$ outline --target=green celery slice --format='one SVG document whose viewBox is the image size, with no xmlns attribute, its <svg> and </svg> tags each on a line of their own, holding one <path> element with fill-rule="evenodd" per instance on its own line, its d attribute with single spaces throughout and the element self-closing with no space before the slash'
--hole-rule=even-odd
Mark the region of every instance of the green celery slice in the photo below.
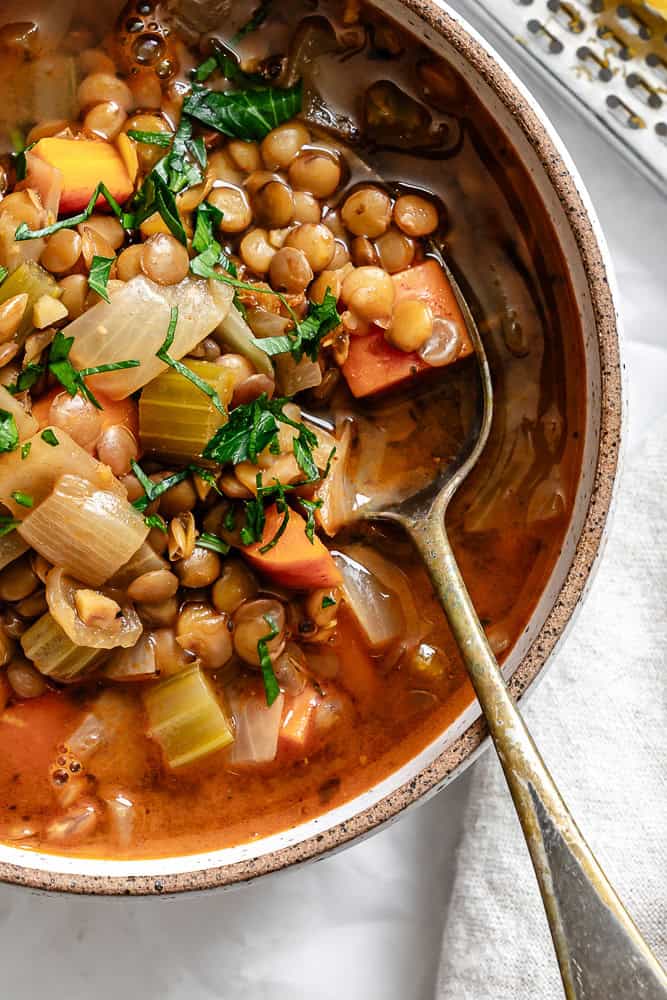
<svg viewBox="0 0 667 1000">
<path fill-rule="evenodd" d="M 21 638 L 21 645 L 26 656 L 42 674 L 64 683 L 79 679 L 82 675 L 91 671 L 109 655 L 109 650 L 89 648 L 75 645 L 67 636 L 48 611 L 26 631 Z"/>
</svg>

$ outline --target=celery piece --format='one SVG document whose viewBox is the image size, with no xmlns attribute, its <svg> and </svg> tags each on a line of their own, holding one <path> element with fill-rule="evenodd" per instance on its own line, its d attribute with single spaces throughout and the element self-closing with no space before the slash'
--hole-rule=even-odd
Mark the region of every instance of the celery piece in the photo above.
<svg viewBox="0 0 667 1000">
<path fill-rule="evenodd" d="M 109 655 L 109 650 L 89 648 L 75 645 L 67 636 L 48 611 L 30 627 L 21 637 L 21 645 L 26 656 L 42 674 L 64 683 L 79 679 L 83 674 L 91 671 Z"/>
<path fill-rule="evenodd" d="M 200 460 L 204 448 L 215 433 L 226 421 L 225 416 L 218 411 L 209 397 L 176 371 L 168 371 L 152 381 L 142 392 L 139 405 L 140 434 L 143 450 L 174 461 L 186 463 L 195 460 Z M 187 367 L 215 390 L 222 403 L 227 406 L 231 400 L 233 389 L 233 377 L 230 371 L 210 362 L 187 361 Z"/>
<path fill-rule="evenodd" d="M 24 293 L 28 294 L 28 300 L 24 315 L 18 328 L 16 336 L 20 343 L 33 329 L 33 308 L 36 302 L 44 295 L 59 298 L 61 294 L 58 284 L 52 276 L 40 265 L 34 261 L 28 261 L 19 265 L 6 279 L 0 286 L 0 305 L 13 296 Z"/>
<path fill-rule="evenodd" d="M 138 577 L 146 573 L 170 568 L 169 563 L 154 551 L 148 542 L 144 542 L 137 551 L 114 575 L 108 582 L 109 587 L 124 590 Z"/>
<path fill-rule="evenodd" d="M 234 738 L 230 724 L 208 680 L 199 666 L 194 665 L 153 685 L 144 694 L 144 702 L 149 722 L 149 736 L 159 742 L 170 768 L 177 768 L 193 762 L 230 744 Z"/>
</svg>

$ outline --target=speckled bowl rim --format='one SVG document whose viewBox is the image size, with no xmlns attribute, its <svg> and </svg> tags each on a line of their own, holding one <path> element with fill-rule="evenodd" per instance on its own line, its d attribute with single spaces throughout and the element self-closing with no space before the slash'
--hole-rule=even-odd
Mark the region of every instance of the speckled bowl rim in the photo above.
<svg viewBox="0 0 667 1000">
<path fill-rule="evenodd" d="M 429 0 L 402 0 L 402 5 L 442 37 L 481 76 L 515 120 L 537 156 L 559 200 L 577 246 L 587 282 L 598 341 L 601 379 L 600 439 L 591 498 L 571 564 L 555 602 L 542 627 L 508 683 L 514 697 L 519 698 L 540 674 L 581 602 L 601 548 L 617 475 L 623 415 L 623 397 L 617 320 L 612 293 L 613 277 L 605 260 L 604 241 L 580 179 L 547 120 L 543 120 L 535 102 L 489 43 L 482 41 L 459 15 Z M 486 726 L 480 718 L 416 776 L 368 808 L 349 819 L 304 840 L 257 857 L 194 871 L 163 875 L 114 876 L 54 872 L 0 862 L 0 881 L 47 891 L 114 896 L 168 894 L 233 886 L 325 855 L 381 828 L 417 801 L 437 792 L 479 755 L 486 742 Z"/>
</svg>

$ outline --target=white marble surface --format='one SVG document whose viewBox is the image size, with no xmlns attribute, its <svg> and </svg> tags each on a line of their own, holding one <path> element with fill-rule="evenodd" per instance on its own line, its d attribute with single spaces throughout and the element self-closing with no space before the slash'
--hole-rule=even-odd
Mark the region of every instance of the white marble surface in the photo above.
<svg viewBox="0 0 667 1000">
<path fill-rule="evenodd" d="M 450 874 L 459 831 L 457 818 L 475 775 L 473 769 L 451 788 L 383 833 L 335 857 L 233 893 L 168 900 L 113 901 L 38 897 L 11 888 L 0 888 L 0 953 L 2 957 L 2 995 L 13 1000 L 29 1000 L 42 995 L 65 1000 L 115 1000 L 120 996 L 150 1000 L 237 1000 L 426 1000 L 432 997 L 450 886 Z M 531 84 L 569 147 L 591 192 L 615 259 L 626 327 L 626 355 L 631 411 L 630 448 L 641 440 L 654 418 L 667 411 L 667 280 L 667 203 L 567 107 L 517 66 L 519 73 Z"/>
</svg>

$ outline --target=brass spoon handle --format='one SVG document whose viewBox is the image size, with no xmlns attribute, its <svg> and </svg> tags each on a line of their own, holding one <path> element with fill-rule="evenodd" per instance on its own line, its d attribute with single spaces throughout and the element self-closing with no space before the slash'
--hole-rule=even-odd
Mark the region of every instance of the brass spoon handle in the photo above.
<svg viewBox="0 0 667 1000">
<path fill-rule="evenodd" d="M 522 827 L 540 888 L 557 955 L 567 998 L 574 1000 L 664 1000 L 667 996 L 667 977 L 603 873 L 561 797 L 509 692 L 471 601 L 447 537 L 444 525 L 445 501 L 435 504 L 427 516 L 406 524 L 422 556 L 462 654 L 497 751 Z"/>
</svg>

